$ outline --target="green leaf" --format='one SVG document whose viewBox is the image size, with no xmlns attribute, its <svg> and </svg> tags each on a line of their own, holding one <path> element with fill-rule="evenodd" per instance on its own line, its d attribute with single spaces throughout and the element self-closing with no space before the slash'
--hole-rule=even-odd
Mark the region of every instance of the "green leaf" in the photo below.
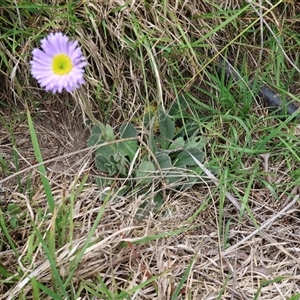
<svg viewBox="0 0 300 300">
<path fill-rule="evenodd" d="M 9 203 L 7 207 L 7 210 L 10 215 L 16 215 L 22 212 L 23 211 L 20 207 L 20 206 L 14 203 Z"/>
<path fill-rule="evenodd" d="M 108 158 L 111 154 L 115 153 L 116 147 L 116 145 L 110 144 L 112 145 L 107 145 L 99 147 L 96 151 L 96 156 L 98 155 L 102 155 Z M 105 143 L 102 140 L 101 144 Z"/>
<path fill-rule="evenodd" d="M 165 179 L 167 183 L 173 183 L 181 180 L 183 176 L 181 171 L 177 171 L 177 168 L 172 165 L 171 159 L 168 154 L 164 153 L 158 153 L 156 156 L 156 158 L 162 170 L 168 170 L 163 172 L 164 174 L 164 179 Z"/>
<path fill-rule="evenodd" d="M 168 169 L 172 168 L 171 158 L 170 158 L 168 154 L 160 152 L 155 155 L 159 165 L 160 165 L 161 169 Z"/>
<path fill-rule="evenodd" d="M 111 163 L 109 159 L 109 156 L 108 158 L 105 156 L 101 154 L 99 154 L 95 156 L 95 159 L 96 167 L 103 172 L 108 173 L 113 176 L 115 172 L 113 172 L 113 174 L 112 175 L 110 170 L 112 169 L 110 167 Z"/>
<path fill-rule="evenodd" d="M 147 114 L 146 112 L 143 118 L 143 124 L 145 128 L 146 131 L 150 131 L 153 126 L 153 119 L 155 119 L 154 114 L 152 111 L 148 111 Z"/>
<path fill-rule="evenodd" d="M 172 142 L 169 147 L 169 150 L 177 149 L 182 148 L 185 146 L 185 141 L 183 137 L 179 137 L 177 138 L 173 141 Z"/>
<path fill-rule="evenodd" d="M 154 209 L 154 213 L 158 211 L 160 209 L 161 209 L 164 203 L 162 194 L 161 193 L 157 193 L 154 197 L 154 201 L 155 205 Z"/>
<path fill-rule="evenodd" d="M 5 269 L 7 268 L 5 267 L 1 264 L 0 265 L 0 271 L 1 277 L 2 277 L 6 278 L 11 277 L 10 280 L 14 282 L 18 280 L 14 277 L 14 275 Z"/>
<path fill-rule="evenodd" d="M 88 144 L 88 148 L 89 147 L 99 144 L 103 143 L 102 136 L 102 132 L 100 127 L 99 126 L 95 126 L 92 128 L 92 132 L 87 144 Z"/>
<path fill-rule="evenodd" d="M 157 149 L 154 137 L 154 135 L 155 129 L 154 131 L 155 118 L 154 114 L 152 112 L 148 112 L 144 117 L 144 123 L 145 131 L 148 132 L 149 132 L 149 138 L 148 145 L 150 149 L 153 153 L 156 153 Z"/>
<path fill-rule="evenodd" d="M 10 223 L 13 229 L 16 229 L 18 226 L 18 217 L 14 216 L 10 219 Z"/>
<path fill-rule="evenodd" d="M 133 141 L 120 142 L 117 147 L 118 151 L 120 151 L 124 156 L 124 157 L 128 156 L 130 161 L 132 161 L 136 152 L 138 147 L 137 140 L 131 140 Z M 129 123 L 124 123 L 120 128 L 120 137 L 123 138 L 130 138 L 134 137 L 137 138 L 137 133 L 136 129 L 133 125 Z"/>
<path fill-rule="evenodd" d="M 106 140 L 107 142 L 114 141 L 115 139 L 113 128 L 108 124 L 107 123 L 105 127 L 106 129 Z"/>
<path fill-rule="evenodd" d="M 281 276 L 277 277 L 273 279 L 269 280 L 263 279 L 261 282 L 260 286 L 258 290 L 254 296 L 253 300 L 255 300 L 259 299 L 260 291 L 261 293 L 262 288 L 274 283 L 276 283 L 288 278 L 289 277 L 284 276 Z M 293 299 L 292 297 L 293 300 L 297 299 L 299 298 L 295 298 Z"/>
<path fill-rule="evenodd" d="M 172 140 L 174 136 L 175 130 L 175 123 L 171 118 L 171 117 L 167 115 L 161 107 L 158 110 L 159 126 L 160 132 L 160 136 L 162 140 L 161 145 L 162 149 L 168 149 L 168 145 L 170 144 L 170 140 Z"/>
<path fill-rule="evenodd" d="M 46 177 L 47 172 L 44 164 L 41 164 L 43 161 L 42 153 L 39 144 L 36 132 L 34 126 L 33 121 L 30 114 L 30 112 L 27 108 L 27 117 L 29 129 L 30 134 L 36 160 L 39 163 L 38 168 L 43 187 L 43 190 L 45 193 L 50 210 L 53 213 L 55 205 L 55 201 L 54 200 L 50 183 L 47 176 Z"/>
<path fill-rule="evenodd" d="M 192 259 L 187 267 L 185 271 L 182 275 L 180 281 L 177 286 L 176 290 L 173 293 L 171 300 L 176 300 L 180 298 L 181 291 L 183 287 L 184 287 L 186 282 L 188 282 L 188 278 L 189 278 L 192 267 L 193 269 L 194 263 L 197 257 L 197 253 L 195 253 Z"/>
<path fill-rule="evenodd" d="M 187 151 L 185 150 L 179 153 L 177 157 L 177 159 L 174 165 L 178 167 L 191 166 L 197 166 L 197 164 L 191 155 L 193 155 L 198 161 L 203 162 L 204 158 L 204 153 L 200 150 L 197 148 L 191 148 Z"/>
<path fill-rule="evenodd" d="M 128 160 L 119 152 L 108 155 L 98 154 L 97 154 L 95 158 L 96 166 L 99 169 L 104 172 L 109 174 L 111 176 L 121 173 L 121 175 L 126 176 L 128 171 Z"/>
<path fill-rule="evenodd" d="M 155 171 L 155 167 L 153 163 L 149 161 L 143 161 L 140 165 L 137 171 L 137 182 L 141 184 L 141 185 L 145 185 L 152 182 L 153 178 L 149 178 L 149 176 L 152 176 Z"/>
<path fill-rule="evenodd" d="M 300 293 L 296 294 L 287 300 L 300 300 Z"/>
<path fill-rule="evenodd" d="M 137 137 L 137 133 L 136 129 L 134 125 L 129 123 L 123 123 L 120 128 L 120 137 L 122 138 L 126 138 Z"/>
<path fill-rule="evenodd" d="M 126 158 L 119 152 L 116 153 L 110 156 L 110 160 L 112 164 L 113 165 L 114 165 L 117 170 L 122 174 L 120 175 L 126 176 L 128 172 L 128 162 Z"/>
<path fill-rule="evenodd" d="M 195 148 L 199 149 L 199 150 L 204 148 L 205 144 L 205 139 L 203 137 L 199 136 L 194 136 L 196 137 L 190 138 L 187 142 L 186 140 L 185 147 L 187 149 Z"/>
<path fill-rule="evenodd" d="M 177 118 L 182 116 L 183 112 L 185 112 L 188 108 L 188 104 L 186 99 L 182 96 L 178 96 L 177 99 L 177 101 L 173 102 L 169 111 L 170 116 Z"/>
<path fill-rule="evenodd" d="M 149 133 L 149 142 L 148 142 L 150 150 L 154 153 L 158 152 L 157 151 L 156 143 L 155 140 L 155 136 L 153 130 L 150 130 Z"/>
</svg>

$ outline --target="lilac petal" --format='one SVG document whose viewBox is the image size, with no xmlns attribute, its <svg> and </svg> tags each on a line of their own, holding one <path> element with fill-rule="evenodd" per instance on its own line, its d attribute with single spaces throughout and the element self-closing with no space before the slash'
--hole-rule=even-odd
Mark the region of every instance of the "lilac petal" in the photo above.
<svg viewBox="0 0 300 300">
<path fill-rule="evenodd" d="M 80 85 L 85 84 L 85 81 L 83 77 L 84 73 L 84 68 L 87 64 L 86 60 L 79 46 L 77 41 L 69 41 L 68 37 L 60 32 L 57 33 L 51 33 L 46 37 L 41 40 L 41 49 L 34 49 L 32 52 L 33 57 L 30 63 L 32 76 L 37 80 L 41 87 L 45 88 L 46 91 L 50 91 L 54 93 L 58 92 L 60 93 L 65 89 L 68 93 L 80 87 Z M 73 67 L 70 73 L 62 75 L 56 74 L 55 73 L 52 67 L 53 59 L 56 54 L 64 54 L 68 56 L 72 63 Z"/>
</svg>

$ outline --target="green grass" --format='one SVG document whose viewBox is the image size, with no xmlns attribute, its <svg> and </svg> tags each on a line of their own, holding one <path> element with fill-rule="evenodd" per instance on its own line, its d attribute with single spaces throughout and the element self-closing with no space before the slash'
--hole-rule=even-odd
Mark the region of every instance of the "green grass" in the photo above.
<svg viewBox="0 0 300 300">
<path fill-rule="evenodd" d="M 98 1 L 70 1 L 64 5 L 26 2 L 0 1 L 0 70 L 1 88 L 0 109 L 0 295 L 6 299 L 269 299 L 284 295 L 288 299 L 295 299 L 299 293 L 297 283 L 297 259 L 299 220 L 297 213 L 300 151 L 297 119 L 269 112 L 255 96 L 262 80 L 279 93 L 282 99 L 290 98 L 298 104 L 299 92 L 298 49 L 300 39 L 296 23 L 300 15 L 298 6 L 290 1 L 276 1 L 274 5 L 235 1 L 235 6 L 215 1 L 195 4 L 167 1 L 151 4 L 140 1 L 120 6 L 116 0 L 103 4 Z M 30 74 L 31 51 L 51 31 L 61 31 L 79 42 L 89 63 L 85 75 L 87 83 L 79 93 L 52 95 L 40 89 Z M 92 127 L 97 121 L 106 131 L 105 142 L 97 153 L 111 149 L 117 151 L 110 170 L 119 164 L 125 167 L 107 174 L 95 162 L 95 147 L 87 147 Z M 231 60 L 244 79 L 236 82 L 217 75 L 215 58 L 220 54 Z M 128 122 L 134 125 L 136 136 L 122 136 L 118 134 L 120 125 Z M 204 152 L 202 161 L 189 147 L 192 143 Z M 289 203 L 296 204 L 282 216 L 278 213 Z M 186 188 L 187 178 L 192 178 L 198 182 Z M 159 152 L 164 152 L 164 164 L 158 162 Z M 252 89 L 246 84 L 255 77 Z M 180 158 L 185 157 L 187 164 L 179 164 Z M 179 155 L 174 148 L 185 148 Z M 180 173 L 181 180 L 171 180 Z"/>
</svg>

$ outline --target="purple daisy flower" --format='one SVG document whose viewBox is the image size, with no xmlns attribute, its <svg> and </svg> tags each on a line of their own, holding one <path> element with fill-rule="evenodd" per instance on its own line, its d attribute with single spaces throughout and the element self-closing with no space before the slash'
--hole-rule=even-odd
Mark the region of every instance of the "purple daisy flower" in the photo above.
<svg viewBox="0 0 300 300">
<path fill-rule="evenodd" d="M 67 92 L 71 92 L 75 89 L 79 88 L 79 86 L 85 83 L 83 76 L 84 72 L 84 68 L 87 64 L 86 60 L 79 46 L 77 41 L 69 41 L 68 37 L 59 32 L 60 33 L 51 33 L 45 38 L 41 40 L 41 49 L 35 48 L 32 52 L 33 57 L 30 62 L 32 75 L 45 90 L 55 93 L 57 92 L 61 93 L 64 88 Z"/>
</svg>

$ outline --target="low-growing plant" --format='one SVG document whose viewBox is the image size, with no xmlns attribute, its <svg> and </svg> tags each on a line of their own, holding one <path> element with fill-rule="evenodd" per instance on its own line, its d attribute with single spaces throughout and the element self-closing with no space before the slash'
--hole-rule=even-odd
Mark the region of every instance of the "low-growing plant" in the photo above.
<svg viewBox="0 0 300 300">
<path fill-rule="evenodd" d="M 197 164 L 195 159 L 202 163 L 206 154 L 202 151 L 205 145 L 205 140 L 199 133 L 199 127 L 189 116 L 185 121 L 184 130 L 175 125 L 180 122 L 178 110 L 180 106 L 176 104 L 171 107 L 168 114 L 161 106 L 154 110 L 150 110 L 144 115 L 140 132 L 138 131 L 136 126 L 130 123 L 125 123 L 121 125 L 116 135 L 111 126 L 105 125 L 105 135 L 99 126 L 94 126 L 88 142 L 88 146 L 93 146 L 99 144 L 100 147 L 96 150 L 95 159 L 95 165 L 103 176 L 97 178 L 97 183 L 103 187 L 109 186 L 109 178 L 118 176 L 128 178 L 128 182 L 143 190 L 144 187 L 159 180 L 164 183 L 165 187 L 170 187 L 173 189 L 186 189 L 203 180 L 202 176 L 202 171 Z M 162 202 L 161 192 L 157 192 L 154 197 L 154 201 L 160 203 Z M 131 140 L 125 140 L 123 139 L 134 138 Z"/>
</svg>

